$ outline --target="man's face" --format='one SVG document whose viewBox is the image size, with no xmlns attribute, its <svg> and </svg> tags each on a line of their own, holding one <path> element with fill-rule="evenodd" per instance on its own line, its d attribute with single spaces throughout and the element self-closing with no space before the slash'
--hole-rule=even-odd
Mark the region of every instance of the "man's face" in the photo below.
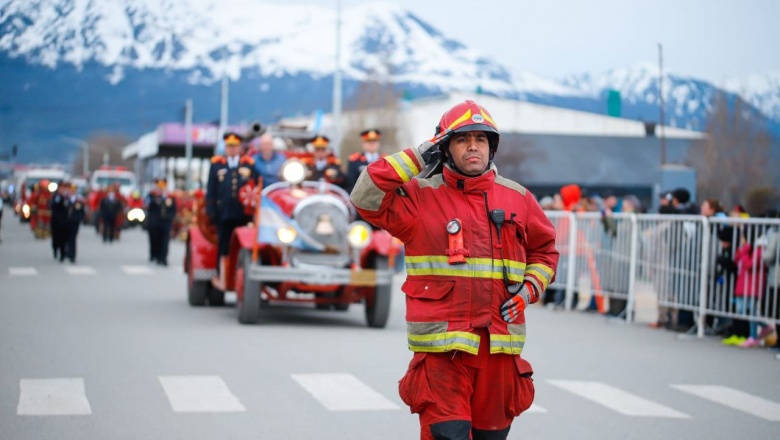
<svg viewBox="0 0 780 440">
<path fill-rule="evenodd" d="M 259 145 L 259 150 L 263 153 L 267 153 L 265 154 L 271 153 L 274 149 L 273 140 L 269 137 L 261 137 Z"/>
<path fill-rule="evenodd" d="M 319 148 L 315 147 L 313 150 L 313 155 L 315 159 L 325 159 L 328 155 L 328 149 L 326 148 Z"/>
<path fill-rule="evenodd" d="M 474 131 L 470 132 L 458 133 L 452 136 L 449 146 L 449 153 L 458 169 L 466 175 L 475 176 L 484 172 L 487 168 L 489 160 L 489 144 L 487 134 L 481 131 Z"/>
<path fill-rule="evenodd" d="M 368 141 L 363 141 L 362 146 L 364 152 L 369 153 L 376 153 L 379 149 L 379 141 L 377 140 L 366 140 Z"/>
<path fill-rule="evenodd" d="M 240 145 L 238 144 L 231 144 L 225 146 L 225 154 L 228 156 L 233 157 L 238 155 L 240 151 Z"/>
</svg>

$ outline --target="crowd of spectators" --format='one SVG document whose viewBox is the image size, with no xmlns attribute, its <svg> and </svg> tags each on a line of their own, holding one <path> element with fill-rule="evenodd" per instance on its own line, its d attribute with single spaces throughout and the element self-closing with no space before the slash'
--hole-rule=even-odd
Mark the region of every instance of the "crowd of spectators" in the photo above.
<svg viewBox="0 0 780 440">
<path fill-rule="evenodd" d="M 731 313 L 750 317 L 752 319 L 734 319 L 706 316 L 707 333 L 721 336 L 724 344 L 747 348 L 761 346 L 779 348 L 780 324 L 771 322 L 780 320 L 780 278 L 778 258 L 780 251 L 780 234 L 777 227 L 772 225 L 757 225 L 725 220 L 729 218 L 741 219 L 750 217 L 742 205 L 736 204 L 729 209 L 713 198 L 706 199 L 697 204 L 687 189 L 679 188 L 661 194 L 656 213 L 674 215 L 699 215 L 718 220 L 711 224 L 713 237 L 718 241 L 713 247 L 712 279 L 709 283 L 709 307 L 716 300 L 729 303 L 720 307 Z M 648 209 L 635 194 L 620 194 L 610 191 L 590 195 L 577 185 L 570 184 L 562 187 L 558 193 L 539 199 L 542 209 L 553 211 L 567 211 L 580 213 L 601 212 L 606 235 L 617 235 L 617 226 L 610 219 L 613 213 L 649 213 Z M 659 320 L 650 326 L 685 332 L 695 328 L 694 312 L 660 307 Z M 563 290 L 552 288 L 542 302 L 562 305 Z M 669 251 L 678 254 L 669 259 L 669 265 L 679 261 L 683 252 L 677 243 L 671 243 Z M 568 234 L 568 226 L 559 224 L 559 242 L 564 243 L 567 237 L 561 240 L 561 234 Z M 760 217 L 778 218 L 778 210 L 769 210 Z M 598 310 L 593 300 L 586 310 Z M 606 269 L 599 267 L 597 271 L 603 273 Z M 592 278 L 599 278 L 598 274 L 590 274 Z M 766 322 L 757 317 L 768 317 Z M 565 264 L 565 258 L 561 258 L 561 264 Z"/>
</svg>

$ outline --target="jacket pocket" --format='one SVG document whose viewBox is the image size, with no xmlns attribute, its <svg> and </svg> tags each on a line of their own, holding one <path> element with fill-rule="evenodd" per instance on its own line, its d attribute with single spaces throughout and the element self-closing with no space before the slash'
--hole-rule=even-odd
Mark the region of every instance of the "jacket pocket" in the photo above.
<svg viewBox="0 0 780 440">
<path fill-rule="evenodd" d="M 425 364 L 426 353 L 415 353 L 409 365 L 407 372 L 399 381 L 399 395 L 404 403 L 410 407 L 411 413 L 419 413 L 428 405 L 434 403 L 433 396 L 429 386 Z"/>
<path fill-rule="evenodd" d="M 514 383 L 514 388 L 512 397 L 509 401 L 507 412 L 509 417 L 516 417 L 529 408 L 533 402 L 535 395 L 535 389 L 532 378 L 533 372 L 531 365 L 519 356 L 515 356 L 514 359 L 517 372 Z"/>
<path fill-rule="evenodd" d="M 455 283 L 454 280 L 407 280 L 402 287 L 402 291 L 406 293 L 406 303 L 407 307 L 406 320 L 409 322 L 421 322 L 446 321 L 452 311 L 450 309 L 451 297 Z"/>
</svg>

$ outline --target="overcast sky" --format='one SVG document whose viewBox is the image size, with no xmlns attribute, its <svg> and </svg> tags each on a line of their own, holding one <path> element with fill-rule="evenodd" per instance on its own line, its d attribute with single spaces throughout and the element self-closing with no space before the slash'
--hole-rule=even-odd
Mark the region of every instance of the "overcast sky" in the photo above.
<svg viewBox="0 0 780 440">
<path fill-rule="evenodd" d="M 658 42 L 663 45 L 665 70 L 680 74 L 689 74 L 721 85 L 727 79 L 753 73 L 780 72 L 780 0 L 420 0 L 394 0 L 449 36 L 511 68 L 529 71 L 545 77 L 558 78 L 571 73 L 589 72 L 598 73 L 614 67 L 626 67 L 642 62 L 658 63 Z M 336 8 L 337 0 L 279 0 L 284 3 L 315 4 Z M 343 8 L 374 0 L 341 0 Z"/>
</svg>

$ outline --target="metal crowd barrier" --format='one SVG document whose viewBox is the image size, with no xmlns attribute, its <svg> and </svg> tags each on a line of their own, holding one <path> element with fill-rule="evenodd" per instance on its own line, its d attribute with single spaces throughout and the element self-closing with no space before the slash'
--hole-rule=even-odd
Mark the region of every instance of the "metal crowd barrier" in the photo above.
<svg viewBox="0 0 780 440">
<path fill-rule="evenodd" d="M 780 323 L 780 280 L 766 278 L 771 266 L 776 278 L 780 277 L 780 240 L 771 237 L 780 233 L 780 219 L 719 218 L 694 215 L 620 214 L 605 216 L 599 213 L 576 213 L 557 211 L 546 211 L 556 228 L 556 246 L 561 254 L 555 280 L 549 287 L 558 293 L 559 303 L 568 310 L 575 308 L 574 297 L 579 298 L 575 306 L 580 310 L 596 304 L 602 306 L 602 310 L 631 322 L 635 320 L 652 321 L 671 319 L 682 311 L 691 313 L 695 319 L 696 336 L 703 337 L 707 328 L 733 318 L 772 324 Z M 737 255 L 737 250 L 746 242 L 754 243 L 755 250 L 748 261 L 755 269 L 737 285 L 737 274 L 723 269 L 724 259 L 718 260 L 724 246 L 732 247 L 731 260 Z M 727 239 L 729 228 L 731 233 L 728 243 L 722 243 L 719 237 Z M 775 257 L 767 263 L 763 262 L 763 255 Z"/>
</svg>

